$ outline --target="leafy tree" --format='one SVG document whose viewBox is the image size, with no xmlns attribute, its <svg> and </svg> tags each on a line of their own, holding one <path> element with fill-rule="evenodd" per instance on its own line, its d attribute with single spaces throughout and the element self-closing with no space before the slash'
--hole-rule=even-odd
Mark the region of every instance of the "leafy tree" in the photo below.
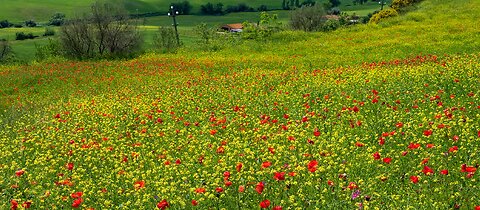
<svg viewBox="0 0 480 210">
<path fill-rule="evenodd" d="M 51 18 L 49 21 L 48 25 L 59 26 L 63 25 L 65 22 L 65 16 L 66 18 L 65 14 L 61 13 L 55 13 Z"/>
<path fill-rule="evenodd" d="M 221 3 L 219 3 L 215 5 L 209 2 L 207 4 L 203 5 L 201 5 L 201 13 L 207 15 L 223 15 L 224 13 L 223 8 L 223 4 Z"/>
<path fill-rule="evenodd" d="M 331 7 L 337 7 L 341 4 L 340 0 L 329 0 L 329 2 L 331 5 Z"/>
<path fill-rule="evenodd" d="M 172 3 L 172 7 L 173 5 L 174 7 L 179 13 L 180 14 L 186 15 L 190 14 L 192 7 L 192 5 L 188 2 L 190 1 L 185 1 L 177 3 Z"/>
<path fill-rule="evenodd" d="M 154 35 L 153 41 L 154 39 L 154 46 L 159 50 L 165 53 L 168 52 L 175 52 L 179 47 L 178 43 L 177 42 L 175 32 L 173 28 L 171 27 L 159 27 L 159 28 L 158 32 Z"/>
<path fill-rule="evenodd" d="M 268 9 L 266 5 L 261 5 L 256 9 L 259 11 L 268 11 Z"/>
<path fill-rule="evenodd" d="M 11 58 L 12 54 L 12 50 L 10 46 L 8 41 L 5 39 L 0 39 L 0 63 L 6 62 Z"/>
<path fill-rule="evenodd" d="M 315 31 L 321 29 L 322 26 L 325 20 L 324 20 L 323 16 L 327 14 L 323 7 L 319 5 L 316 5 L 311 7 L 304 6 L 295 10 L 291 13 L 290 22 L 292 29 L 296 30 L 311 31 Z"/>
<path fill-rule="evenodd" d="M 69 56 L 79 58 L 85 58 L 92 57 L 96 55 L 103 56 L 127 56 L 139 50 L 142 39 L 135 24 L 130 20 L 125 8 L 106 2 L 96 1 L 91 8 L 91 15 L 87 16 L 83 18 L 71 21 L 64 25 L 61 30 L 60 39 L 65 51 Z"/>
</svg>

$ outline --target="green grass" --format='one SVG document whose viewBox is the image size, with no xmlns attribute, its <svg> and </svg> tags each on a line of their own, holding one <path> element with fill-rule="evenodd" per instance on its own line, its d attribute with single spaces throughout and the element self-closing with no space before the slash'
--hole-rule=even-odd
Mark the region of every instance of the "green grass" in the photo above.
<svg viewBox="0 0 480 210">
<path fill-rule="evenodd" d="M 61 12 L 67 15 L 67 19 L 88 11 L 89 7 L 94 1 L 90 0 L 61 1 L 55 0 L 0 0 L 0 20 L 7 19 L 16 22 L 21 22 L 30 19 L 42 22 L 47 22 L 55 12 Z M 128 10 L 133 14 L 137 13 L 162 12 L 167 12 L 171 3 L 176 2 L 181 2 L 182 0 L 159 1 L 157 0 L 113 0 L 125 5 Z M 190 2 L 193 7 L 193 12 L 198 13 L 200 9 L 200 5 L 205 4 L 208 2 L 216 3 L 221 2 L 225 5 L 224 8 L 228 5 L 236 5 L 243 2 L 254 8 L 257 8 L 264 3 L 270 9 L 279 9 L 281 5 L 281 1 L 273 0 L 247 0 L 243 1 L 227 0 L 190 0 Z"/>
</svg>

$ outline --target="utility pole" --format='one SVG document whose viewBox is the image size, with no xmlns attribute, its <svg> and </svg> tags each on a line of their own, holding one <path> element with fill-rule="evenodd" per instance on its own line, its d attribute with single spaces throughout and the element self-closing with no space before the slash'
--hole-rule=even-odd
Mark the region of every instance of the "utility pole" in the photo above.
<svg viewBox="0 0 480 210">
<path fill-rule="evenodd" d="M 381 4 L 381 9 L 382 11 L 385 4 L 386 6 L 386 4 L 385 0 L 380 0 L 379 4 Z"/>
<path fill-rule="evenodd" d="M 179 13 L 179 12 L 175 10 L 173 4 L 170 8 L 170 10 L 168 14 L 168 16 L 172 17 L 173 19 L 173 25 L 175 30 L 176 36 L 177 44 L 180 45 L 179 36 L 177 28 L 178 25 L 176 21 L 176 17 Z"/>
</svg>

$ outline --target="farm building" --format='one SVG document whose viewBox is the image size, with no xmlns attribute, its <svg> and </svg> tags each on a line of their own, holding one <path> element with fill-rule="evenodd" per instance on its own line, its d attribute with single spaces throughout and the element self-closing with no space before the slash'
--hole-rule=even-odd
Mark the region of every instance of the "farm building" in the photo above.
<svg viewBox="0 0 480 210">
<path fill-rule="evenodd" d="M 242 32 L 243 30 L 243 25 L 240 23 L 236 23 L 234 24 L 228 24 L 221 26 L 221 29 L 231 32 Z"/>
</svg>

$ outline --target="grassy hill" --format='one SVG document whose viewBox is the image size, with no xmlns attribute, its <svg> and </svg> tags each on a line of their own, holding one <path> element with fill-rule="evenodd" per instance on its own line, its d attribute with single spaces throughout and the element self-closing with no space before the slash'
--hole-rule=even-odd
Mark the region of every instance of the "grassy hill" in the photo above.
<svg viewBox="0 0 480 210">
<path fill-rule="evenodd" d="M 100 209 L 264 209 L 479 209 L 480 125 L 480 35 L 479 31 L 480 3 L 470 0 L 425 0 L 410 13 L 373 25 L 362 25 L 327 33 L 281 32 L 268 40 L 250 41 L 226 44 L 215 51 L 206 51 L 196 44 L 173 54 L 149 54 L 130 60 L 69 61 L 65 60 L 27 65 L 0 66 L 0 204 L 0 209 L 14 209 L 23 205 L 35 209 L 95 208 Z"/>
<path fill-rule="evenodd" d="M 22 22 L 26 20 L 33 20 L 41 22 L 46 22 L 54 13 L 59 12 L 66 14 L 68 19 L 70 18 L 88 11 L 90 5 L 95 1 L 91 0 L 59 1 L 57 0 L 0 0 L 1 7 L 0 8 L 0 20 L 6 19 L 15 22 Z M 110 0 L 122 4 L 133 14 L 139 13 L 162 12 L 166 13 L 171 3 L 184 1 L 182 0 Z M 245 0 L 241 1 L 229 0 L 190 0 L 194 13 L 199 13 L 200 5 L 206 4 L 207 2 L 218 3 L 220 2 L 224 4 L 224 9 L 228 5 L 236 5 L 240 3 L 244 3 L 256 9 L 261 5 L 266 5 L 268 9 L 281 9 L 281 0 Z M 377 2 L 370 2 L 370 1 L 363 5 L 354 5 L 351 0 L 342 0 L 342 3 L 339 8 L 344 11 L 353 11 L 360 15 L 365 15 L 380 8 Z M 321 3 L 327 0 L 321 0 L 320 3 Z M 387 3 L 392 1 L 388 0 Z"/>
</svg>

